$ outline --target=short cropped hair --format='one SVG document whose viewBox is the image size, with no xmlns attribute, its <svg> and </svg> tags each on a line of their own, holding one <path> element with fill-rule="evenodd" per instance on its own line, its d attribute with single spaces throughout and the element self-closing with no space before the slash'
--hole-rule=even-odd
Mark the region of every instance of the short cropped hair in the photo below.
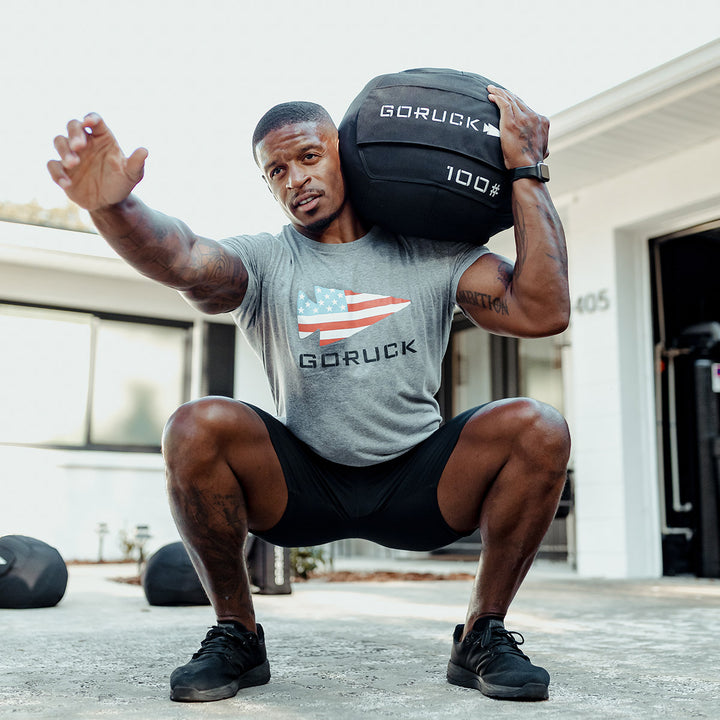
<svg viewBox="0 0 720 720">
<path fill-rule="evenodd" d="M 264 114 L 259 121 L 253 134 L 252 141 L 253 156 L 257 163 L 256 147 L 270 132 L 289 125 L 307 122 L 319 122 L 326 123 L 334 128 L 335 124 L 327 111 L 320 105 L 312 102 L 302 101 L 293 101 L 279 104 L 273 107 Z"/>
</svg>

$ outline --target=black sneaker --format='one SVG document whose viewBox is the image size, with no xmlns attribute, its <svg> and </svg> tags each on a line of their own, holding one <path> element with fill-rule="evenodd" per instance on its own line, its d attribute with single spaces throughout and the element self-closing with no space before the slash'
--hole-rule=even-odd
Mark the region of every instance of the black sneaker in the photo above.
<svg viewBox="0 0 720 720">
<path fill-rule="evenodd" d="M 213 701 L 233 697 L 241 688 L 265 684 L 270 680 L 270 671 L 266 653 L 263 628 L 257 624 L 257 635 L 238 626 L 224 625 L 211 626 L 198 652 L 193 655 L 191 661 L 173 671 L 170 680 L 172 701 L 192 702 Z"/>
<path fill-rule="evenodd" d="M 532 664 L 527 656 L 519 650 L 518 645 L 523 644 L 524 638 L 520 633 L 507 631 L 502 621 L 495 619 L 478 619 L 464 640 L 460 640 L 465 625 L 457 625 L 453 638 L 453 646 L 447 672 L 448 682 L 465 687 L 475 688 L 490 698 L 516 700 L 547 700 L 548 696 L 549 675 L 545 669 Z"/>
</svg>

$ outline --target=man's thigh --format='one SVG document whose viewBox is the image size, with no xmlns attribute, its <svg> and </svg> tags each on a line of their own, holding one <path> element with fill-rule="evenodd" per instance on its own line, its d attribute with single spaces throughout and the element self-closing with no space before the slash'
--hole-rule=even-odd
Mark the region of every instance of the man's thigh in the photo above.
<svg viewBox="0 0 720 720">
<path fill-rule="evenodd" d="M 251 530 L 267 528 L 275 524 L 284 511 L 287 500 L 287 490 L 282 470 L 265 425 L 253 407 L 229 398 L 210 396 L 186 403 L 177 409 L 166 425 L 163 437 L 163 454 L 167 468 L 169 489 L 198 497 L 196 502 L 203 502 L 211 506 L 219 504 L 222 497 L 242 491 L 242 512 Z"/>
<path fill-rule="evenodd" d="M 467 532 L 478 526 L 481 509 L 489 492 L 502 473 L 506 489 L 515 492 L 523 487 L 548 465 L 563 466 L 567 459 L 564 445 L 567 427 L 564 420 L 556 410 L 548 405 L 528 398 L 509 398 L 489 403 L 476 409 L 463 427 L 453 451 L 447 462 L 438 487 L 438 500 L 443 515 L 452 528 Z"/>
</svg>

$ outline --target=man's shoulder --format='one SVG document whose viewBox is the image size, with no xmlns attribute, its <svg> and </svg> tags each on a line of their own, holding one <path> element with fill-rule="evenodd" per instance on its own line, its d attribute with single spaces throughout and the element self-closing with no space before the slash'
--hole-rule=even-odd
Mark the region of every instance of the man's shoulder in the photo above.
<svg viewBox="0 0 720 720">
<path fill-rule="evenodd" d="M 237 253 L 244 257 L 247 253 L 256 254 L 271 253 L 280 246 L 288 244 L 288 239 L 285 232 L 285 227 L 276 233 L 264 232 L 249 234 L 243 234 L 227 237 L 220 240 L 219 244 L 232 252 Z"/>
<path fill-rule="evenodd" d="M 282 234 L 282 230 L 277 233 L 268 232 L 250 233 L 244 233 L 226 237 L 218 241 L 222 244 L 226 244 L 231 245 L 241 243 L 251 243 L 276 242 Z"/>
</svg>

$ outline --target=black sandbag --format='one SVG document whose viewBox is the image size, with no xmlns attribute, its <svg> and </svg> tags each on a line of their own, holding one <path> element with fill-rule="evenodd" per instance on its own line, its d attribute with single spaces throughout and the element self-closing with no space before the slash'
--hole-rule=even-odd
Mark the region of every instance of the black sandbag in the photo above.
<svg viewBox="0 0 720 720">
<path fill-rule="evenodd" d="M 147 600 L 150 605 L 161 606 L 209 605 L 209 600 L 201 584 L 196 571 L 182 542 L 178 541 L 164 546 L 157 550 L 147 561 L 142 577 L 142 585 Z"/>
<path fill-rule="evenodd" d="M 0 538 L 0 608 L 13 609 L 41 608 L 56 606 L 63 597 L 66 591 L 68 576 L 66 564 L 57 549 L 38 539 L 21 535 L 8 535 Z"/>
<path fill-rule="evenodd" d="M 339 126 L 341 161 L 350 199 L 357 213 L 367 222 L 406 236 L 484 244 L 491 236 L 513 225 L 511 205 L 511 181 L 502 156 L 499 133 L 499 109 L 487 97 L 487 84 L 499 85 L 477 74 L 448 69 L 421 68 L 376 77 L 368 83 L 351 104 Z"/>
</svg>

